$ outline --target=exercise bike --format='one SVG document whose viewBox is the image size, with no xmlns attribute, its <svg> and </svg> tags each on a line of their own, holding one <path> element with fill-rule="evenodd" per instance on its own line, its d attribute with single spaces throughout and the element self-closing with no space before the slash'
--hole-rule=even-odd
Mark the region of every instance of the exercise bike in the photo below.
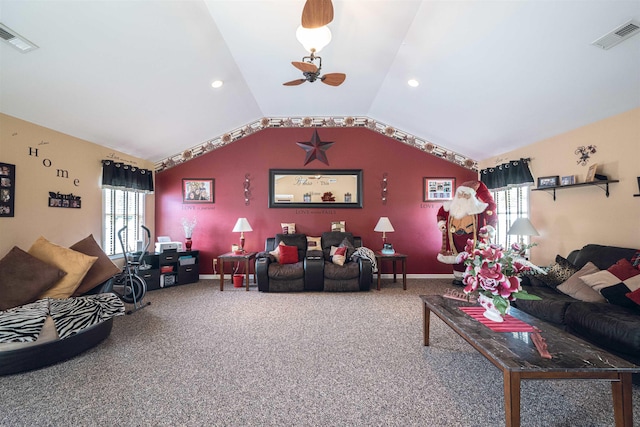
<svg viewBox="0 0 640 427">
<path fill-rule="evenodd" d="M 151 234 L 149 229 L 143 225 L 141 226 L 146 233 L 144 240 L 145 244 L 137 259 L 134 259 L 134 254 L 127 252 L 122 234 L 127 228 L 126 224 L 123 228 L 118 231 L 118 236 L 125 259 L 122 272 L 115 276 L 113 289 L 122 301 L 129 304 L 133 304 L 133 308 L 125 313 L 130 314 L 151 304 L 151 302 L 141 303 L 146 293 L 147 288 L 145 280 L 138 275 L 142 262 L 150 243 Z"/>
</svg>

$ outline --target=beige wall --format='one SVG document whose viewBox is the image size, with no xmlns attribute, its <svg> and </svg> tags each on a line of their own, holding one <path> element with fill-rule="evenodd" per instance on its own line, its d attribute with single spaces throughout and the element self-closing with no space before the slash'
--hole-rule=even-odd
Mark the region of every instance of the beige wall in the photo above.
<svg viewBox="0 0 640 427">
<path fill-rule="evenodd" d="M 100 187 L 102 159 L 109 158 L 153 170 L 152 163 L 110 149 L 5 115 L 0 114 L 0 162 L 16 165 L 15 217 L 0 217 L 0 257 L 4 256 L 14 245 L 27 251 L 40 234 L 57 245 L 69 246 L 92 233 L 100 244 L 102 237 L 102 193 Z M 48 207 L 49 192 L 72 193 L 81 197 L 82 207 L 78 209 Z M 150 194 L 147 198 L 145 223 L 154 231 L 154 196 Z M 68 172 L 59 177 L 58 169 Z"/>
<path fill-rule="evenodd" d="M 567 255 L 571 250 L 580 248 L 588 243 L 640 248 L 640 197 L 632 197 L 639 192 L 637 178 L 640 174 L 640 109 L 635 109 L 586 126 L 480 162 L 480 168 L 492 167 L 508 160 L 531 157 L 530 167 L 534 177 L 575 175 L 578 182 L 584 182 L 589 165 L 598 163 L 597 173 L 606 175 L 611 179 L 618 179 L 619 183 L 610 184 L 610 197 L 606 198 L 604 190 L 594 187 L 577 187 L 557 190 L 555 203 L 551 194 L 545 191 L 531 191 L 531 219 L 541 236 L 532 240 L 539 245 L 532 249 L 532 261 L 542 266 L 552 262 L 556 254 Z M 596 145 L 597 149 L 585 167 L 577 164 L 578 156 L 575 152 L 578 146 Z"/>
</svg>

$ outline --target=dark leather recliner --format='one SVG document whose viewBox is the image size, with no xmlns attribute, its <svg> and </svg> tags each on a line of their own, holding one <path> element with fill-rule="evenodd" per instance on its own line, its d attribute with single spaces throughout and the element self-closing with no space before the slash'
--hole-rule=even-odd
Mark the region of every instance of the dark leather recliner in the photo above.
<svg viewBox="0 0 640 427">
<path fill-rule="evenodd" d="M 272 292 L 322 291 L 322 273 L 323 263 L 316 256 L 307 256 L 307 239 L 305 234 L 278 234 L 274 237 L 266 239 L 265 251 L 258 254 L 256 258 L 256 272 L 259 291 Z M 292 264 L 280 264 L 268 253 L 278 246 L 282 242 L 288 246 L 297 246 L 299 262 Z"/>
<path fill-rule="evenodd" d="M 356 248 L 362 246 L 362 241 L 360 237 L 353 236 L 352 233 L 342 232 L 326 232 L 322 234 L 321 243 L 324 261 L 324 267 L 323 271 L 325 291 L 366 291 L 370 290 L 373 277 L 371 261 L 357 256 L 351 259 L 351 255 Z M 342 266 L 334 264 L 331 260 L 330 255 L 331 246 L 339 247 L 345 240 L 349 242 L 346 261 Z"/>
<path fill-rule="evenodd" d="M 329 257 L 331 246 L 340 246 L 346 237 L 350 245 L 349 256 L 354 249 L 362 245 L 361 237 L 355 237 L 351 233 L 335 232 L 328 232 L 322 234 L 321 243 L 321 250 L 313 250 L 307 251 L 307 239 L 305 234 L 279 234 L 266 240 L 265 251 L 258 254 L 256 258 L 256 270 L 258 289 L 265 292 L 325 291 L 366 291 L 370 289 L 373 277 L 371 262 L 367 259 L 356 257 L 352 260 L 348 259 L 342 267 L 333 263 Z M 288 246 L 297 246 L 299 262 L 293 264 L 280 264 L 268 253 L 278 246 L 282 242 Z"/>
</svg>

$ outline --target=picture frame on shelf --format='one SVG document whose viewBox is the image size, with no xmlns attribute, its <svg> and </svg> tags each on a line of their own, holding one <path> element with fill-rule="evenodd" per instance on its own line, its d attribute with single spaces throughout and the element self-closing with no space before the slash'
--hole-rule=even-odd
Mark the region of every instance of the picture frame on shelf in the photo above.
<svg viewBox="0 0 640 427">
<path fill-rule="evenodd" d="M 423 180 L 423 202 L 432 202 L 453 200 L 455 193 L 455 178 L 424 177 Z"/>
<path fill-rule="evenodd" d="M 574 175 L 570 175 L 568 176 L 562 176 L 561 181 L 561 185 L 563 186 L 568 185 L 572 185 L 576 183 L 575 181 L 575 177 Z"/>
<path fill-rule="evenodd" d="M 586 177 L 585 182 L 593 182 L 595 179 L 595 177 L 597 169 L 598 164 L 596 163 L 595 163 L 589 167 Z"/>
<path fill-rule="evenodd" d="M 537 188 L 555 187 L 560 185 L 559 176 L 547 176 L 545 177 L 538 177 L 537 184 Z"/>
<path fill-rule="evenodd" d="M 214 185 L 215 181 L 213 178 L 183 178 L 182 181 L 183 203 L 214 203 L 214 195 L 215 189 Z"/>
</svg>

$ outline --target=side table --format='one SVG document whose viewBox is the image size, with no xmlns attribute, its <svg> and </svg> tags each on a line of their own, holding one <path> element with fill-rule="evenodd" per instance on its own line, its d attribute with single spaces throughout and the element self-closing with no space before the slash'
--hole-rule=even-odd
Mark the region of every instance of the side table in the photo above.
<svg viewBox="0 0 640 427">
<path fill-rule="evenodd" d="M 220 265 L 220 291 L 224 290 L 224 261 L 236 262 L 240 263 L 240 262 L 244 261 L 245 269 L 246 291 L 249 291 L 250 269 L 250 262 L 253 261 L 254 271 L 254 282 L 255 280 L 255 258 L 257 254 L 256 252 L 247 252 L 240 254 L 234 254 L 233 252 L 229 252 L 218 256 L 218 261 Z M 232 275 L 233 278 L 233 272 Z"/>
<path fill-rule="evenodd" d="M 375 255 L 378 266 L 377 279 L 377 290 L 380 291 L 381 277 L 381 265 L 382 261 L 392 261 L 393 267 L 393 282 L 396 283 L 396 261 L 401 261 L 402 272 L 403 278 L 403 290 L 407 290 L 406 273 L 406 260 L 408 255 L 399 253 L 389 254 L 384 254 L 380 251 L 376 251 Z"/>
</svg>

